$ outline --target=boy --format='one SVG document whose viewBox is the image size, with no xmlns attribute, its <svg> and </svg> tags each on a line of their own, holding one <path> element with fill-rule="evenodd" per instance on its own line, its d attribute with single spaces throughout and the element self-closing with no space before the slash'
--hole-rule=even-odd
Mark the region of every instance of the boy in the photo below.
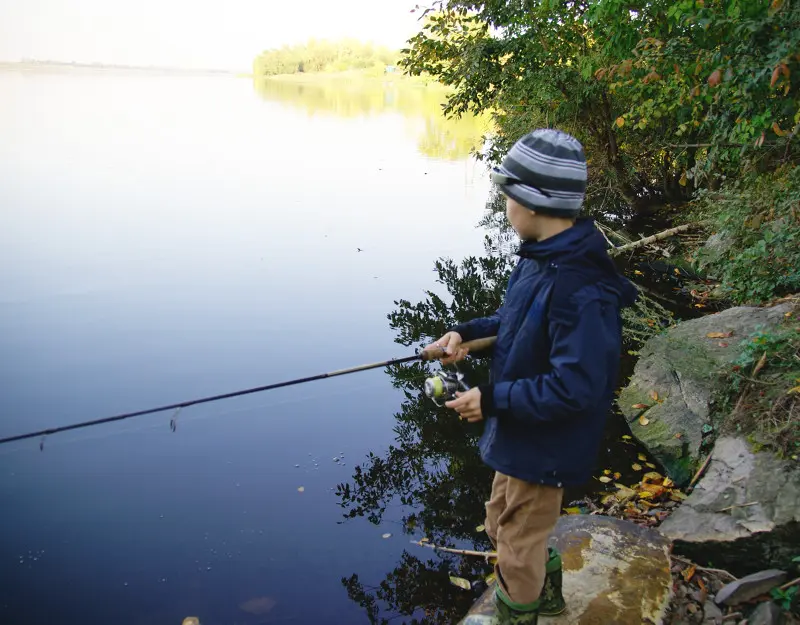
<svg viewBox="0 0 800 625">
<path fill-rule="evenodd" d="M 582 485 L 590 478 L 616 385 L 621 347 L 620 308 L 634 303 L 637 289 L 618 272 L 607 253 L 605 241 L 590 219 L 577 219 L 585 194 L 587 175 L 583 147 L 574 137 L 553 129 L 539 129 L 521 138 L 490 176 L 507 198 L 506 215 L 522 242 L 516 254 L 521 257 L 509 280 L 504 302 L 493 316 L 475 319 L 454 327 L 433 345 L 446 349 L 445 365 L 465 358 L 462 341 L 497 335 L 489 383 L 471 389 L 446 404 L 469 422 L 487 420 L 479 445 L 483 461 L 495 470 L 490 500 L 486 504 L 486 532 L 498 551 L 496 603 L 497 615 L 491 623 L 535 624 L 539 614 L 558 614 L 566 608 L 561 592 L 561 559 L 546 543 L 560 513 L 564 486 Z"/>
</svg>

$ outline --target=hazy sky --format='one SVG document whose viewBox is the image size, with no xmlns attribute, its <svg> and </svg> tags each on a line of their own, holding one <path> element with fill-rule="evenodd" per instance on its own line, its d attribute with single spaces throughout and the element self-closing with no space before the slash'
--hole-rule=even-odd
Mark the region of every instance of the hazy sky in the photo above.
<svg viewBox="0 0 800 625">
<path fill-rule="evenodd" d="M 24 57 L 70 61 L 173 65 L 196 67 L 218 67 L 249 71 L 254 56 L 263 49 L 305 41 L 310 37 L 333 38 L 349 36 L 399 48 L 417 29 L 416 15 L 409 12 L 419 0 L 369 0 L 356 4 L 325 0 L 0 0 L 0 60 L 15 61 Z"/>
</svg>

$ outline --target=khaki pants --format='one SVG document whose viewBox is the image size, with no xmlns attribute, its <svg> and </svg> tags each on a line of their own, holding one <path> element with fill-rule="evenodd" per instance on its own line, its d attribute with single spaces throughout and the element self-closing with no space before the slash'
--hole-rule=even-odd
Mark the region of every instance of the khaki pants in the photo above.
<svg viewBox="0 0 800 625">
<path fill-rule="evenodd" d="M 546 563 L 548 558 L 547 541 L 560 515 L 563 489 L 554 487 L 529 483 L 497 472 L 494 477 L 490 499 L 486 504 L 486 532 L 498 551 L 498 561 L 495 567 L 496 578 L 506 595 L 515 603 L 526 604 L 535 602 L 539 597 L 544 584 Z"/>
</svg>

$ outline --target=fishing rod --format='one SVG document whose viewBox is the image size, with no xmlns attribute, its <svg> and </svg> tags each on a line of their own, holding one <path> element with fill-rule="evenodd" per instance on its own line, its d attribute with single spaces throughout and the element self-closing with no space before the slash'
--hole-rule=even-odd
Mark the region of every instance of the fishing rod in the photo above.
<svg viewBox="0 0 800 625">
<path fill-rule="evenodd" d="M 366 364 L 316 375 L 207 397 L 180 402 L 143 410 L 119 414 L 102 418 L 0 438 L 0 445 L 22 440 L 46 436 L 62 432 L 100 425 L 169 410 L 180 410 L 187 407 L 275 389 L 344 375 L 367 370 L 415 361 L 431 361 L 440 359 L 445 356 L 444 348 L 432 346 L 412 356 L 392 359 L 376 363 Z M 466 387 L 460 374 L 453 376 L 442 375 L 428 380 L 442 380 L 429 383 L 426 379 L 425 392 L 440 405 L 438 400 Z M 462 343 L 461 347 L 473 352 L 487 349 L 495 342 L 496 336 Z M 175 426 L 174 417 L 170 425 L 174 432 Z"/>
</svg>

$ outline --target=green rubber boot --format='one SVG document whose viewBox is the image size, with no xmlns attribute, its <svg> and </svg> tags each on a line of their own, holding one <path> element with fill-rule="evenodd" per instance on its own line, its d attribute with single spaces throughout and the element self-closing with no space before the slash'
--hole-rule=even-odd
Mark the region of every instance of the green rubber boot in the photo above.
<svg viewBox="0 0 800 625">
<path fill-rule="evenodd" d="M 540 599 L 530 604 L 518 604 L 513 602 L 502 590 L 498 583 L 495 596 L 495 601 L 497 609 L 498 625 L 536 625 L 538 621 L 538 617 L 540 604 Z"/>
<path fill-rule="evenodd" d="M 566 604 L 562 592 L 562 563 L 559 552 L 552 548 L 548 548 L 549 558 L 546 567 L 546 574 L 544 586 L 540 598 L 540 603 L 539 614 L 546 616 L 554 616 L 560 614 L 566 610 Z"/>
</svg>

